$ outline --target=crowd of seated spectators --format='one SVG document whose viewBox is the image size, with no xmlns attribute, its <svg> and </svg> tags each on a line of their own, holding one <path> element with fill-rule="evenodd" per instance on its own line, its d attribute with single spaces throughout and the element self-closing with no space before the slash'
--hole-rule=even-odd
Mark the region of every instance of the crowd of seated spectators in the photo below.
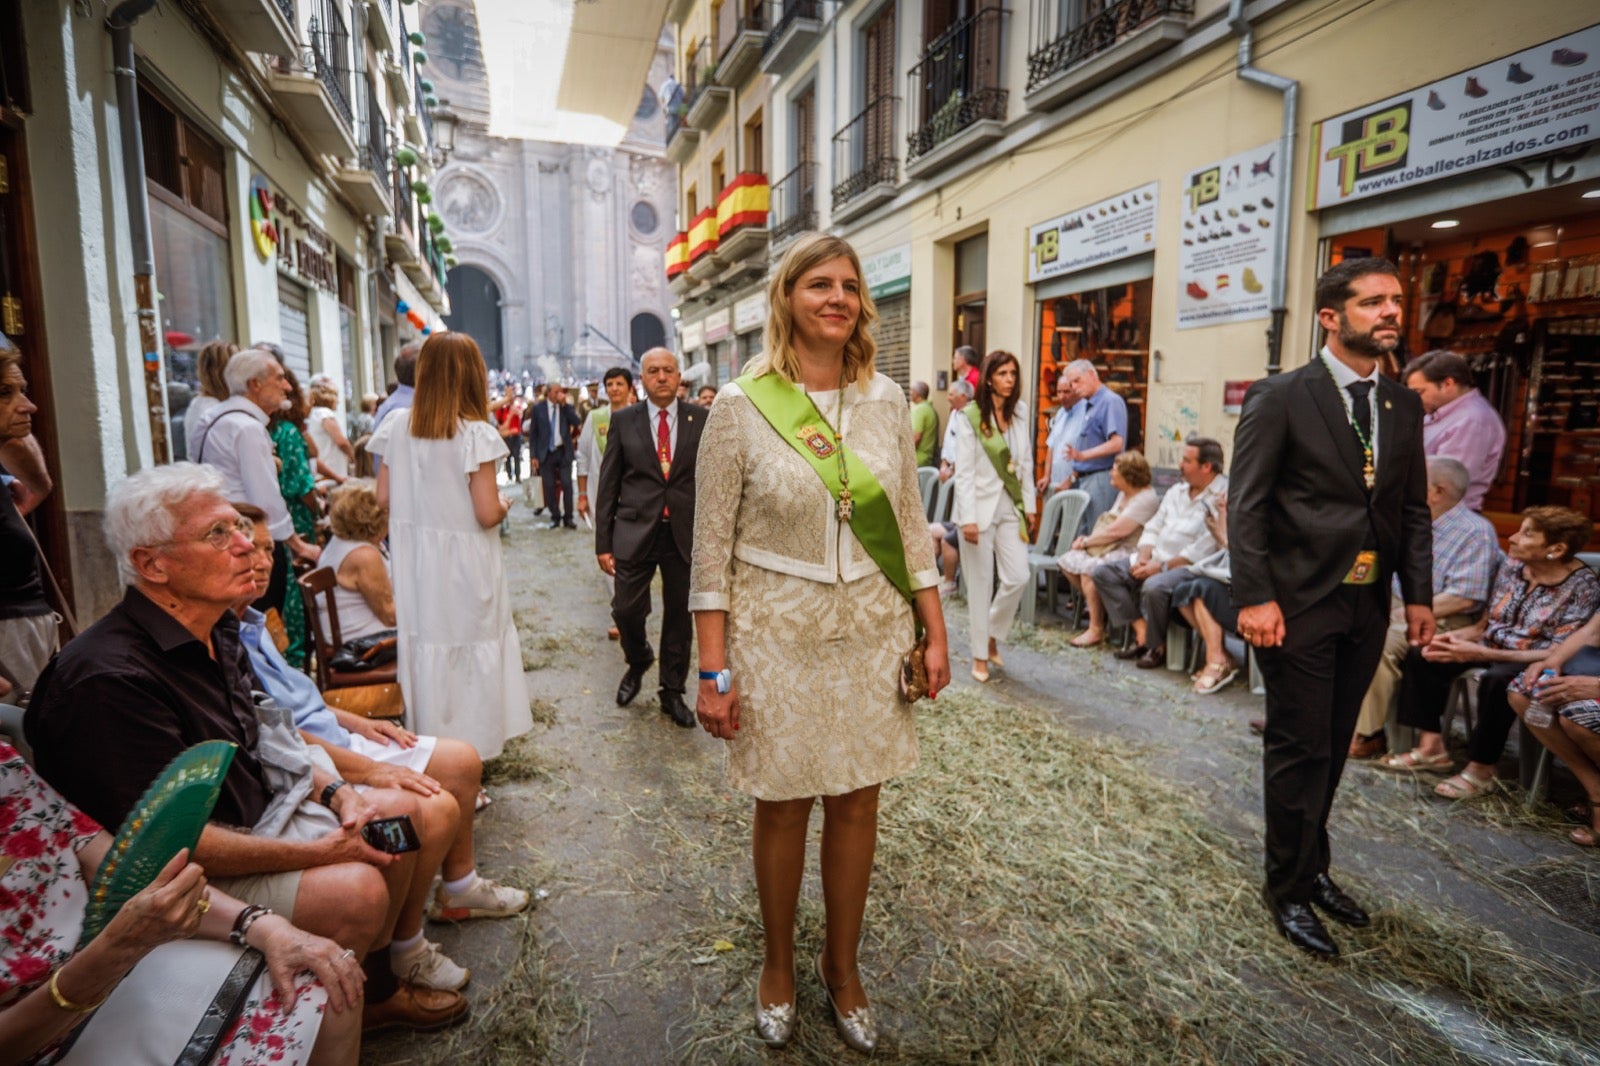
<svg viewBox="0 0 1600 1066">
<path fill-rule="evenodd" d="M 395 625 L 395 597 L 386 555 L 387 517 L 372 483 L 340 472 L 328 505 L 331 540 L 292 521 L 280 490 L 258 503 L 237 490 L 278 488 L 275 406 L 294 389 L 270 353 L 219 346 L 208 369 L 231 388 L 197 416 L 223 468 L 176 462 L 128 476 L 106 496 L 106 537 L 126 589 L 122 601 L 47 660 L 51 642 L 28 673 L 0 671 L 0 697 L 27 705 L 0 745 L 0 849 L 9 883 L 28 888 L 0 896 L 0 916 L 17 935 L 0 940 L 0 1061 L 173 1061 L 198 1039 L 229 1063 L 356 1063 L 363 1033 L 385 1028 L 440 1029 L 466 1019 L 469 971 L 426 937 L 426 923 L 517 915 L 531 896 L 480 874 L 474 844 L 474 813 L 486 806 L 482 760 L 472 744 L 330 707 L 260 607 L 286 608 L 277 572 L 289 556 L 330 567 L 344 640 L 379 633 Z M 210 818 L 191 853 L 182 852 L 100 932 L 81 945 L 86 893 L 117 829 L 168 763 L 202 741 L 228 741 L 236 747 Z M 376 847 L 362 834 L 366 824 L 389 818 L 409 819 L 418 847 L 400 854 Z M 236 977 L 245 945 L 267 957 L 233 1013 L 213 1008 Z M 36 566 L 5 571 L 0 599 L 43 603 Z M 4 651 L 39 626 L 18 623 L 1 634 Z M 31 478 L 0 500 L 33 502 Z M 20 379 L 0 400 L 24 411 Z M 219 1016 L 227 1025 L 206 1035 L 201 1016 Z M 12 360 L 0 366 L 0 380 L 16 377 Z M 27 532 L 6 524 L 9 545 Z"/>
</svg>

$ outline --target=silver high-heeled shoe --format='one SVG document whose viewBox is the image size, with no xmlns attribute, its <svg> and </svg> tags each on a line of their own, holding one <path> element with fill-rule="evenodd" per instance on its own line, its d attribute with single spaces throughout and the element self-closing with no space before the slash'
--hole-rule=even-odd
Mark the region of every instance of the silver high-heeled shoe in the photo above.
<svg viewBox="0 0 1600 1066">
<path fill-rule="evenodd" d="M 796 1020 L 796 1011 L 794 1001 L 763 1006 L 761 1001 L 758 977 L 756 996 L 756 1029 L 761 1040 L 770 1047 L 785 1047 L 792 1037 Z"/>
<path fill-rule="evenodd" d="M 822 954 L 820 950 L 815 961 L 816 974 L 825 991 L 837 1031 L 847 1046 L 858 1052 L 871 1053 L 875 1050 L 879 1035 L 874 1012 L 870 1006 L 856 1008 L 847 1014 L 841 1012 L 833 998 L 833 990 L 828 984 L 821 965 Z"/>
</svg>

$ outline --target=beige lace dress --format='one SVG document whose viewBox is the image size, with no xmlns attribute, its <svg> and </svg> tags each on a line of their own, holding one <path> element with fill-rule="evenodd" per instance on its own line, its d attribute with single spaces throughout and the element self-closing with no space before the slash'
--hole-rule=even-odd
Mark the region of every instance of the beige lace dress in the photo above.
<svg viewBox="0 0 1600 1066">
<path fill-rule="evenodd" d="M 833 499 L 814 471 L 770 425 L 735 383 L 718 392 L 698 450 L 695 528 L 690 610 L 727 610 L 726 655 L 740 703 L 740 730 L 725 748 L 729 784 L 761 800 L 779 800 L 846 793 L 913 769 L 918 757 L 912 709 L 899 698 L 896 669 L 914 634 L 911 608 L 835 514 Z M 908 410 L 900 387 L 878 374 L 864 386 L 845 389 L 842 418 L 846 443 L 874 473 L 891 498 L 915 589 L 938 583 L 918 488 Z M 810 394 L 830 426 L 840 400 L 838 391 Z"/>
</svg>

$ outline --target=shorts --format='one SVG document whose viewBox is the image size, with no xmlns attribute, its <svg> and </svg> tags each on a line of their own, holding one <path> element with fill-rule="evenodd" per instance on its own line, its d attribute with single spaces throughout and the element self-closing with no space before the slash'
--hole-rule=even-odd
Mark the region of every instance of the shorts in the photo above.
<svg viewBox="0 0 1600 1066">
<path fill-rule="evenodd" d="M 303 870 L 294 870 L 271 873 L 241 875 L 233 877 L 211 879 L 209 883 L 215 888 L 247 903 L 267 907 L 287 920 L 292 921 Z"/>
</svg>

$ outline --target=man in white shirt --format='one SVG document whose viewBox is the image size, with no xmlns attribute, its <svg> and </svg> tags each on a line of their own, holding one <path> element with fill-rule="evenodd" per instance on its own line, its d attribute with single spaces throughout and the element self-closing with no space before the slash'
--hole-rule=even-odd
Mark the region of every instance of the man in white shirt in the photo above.
<svg viewBox="0 0 1600 1066">
<path fill-rule="evenodd" d="M 1075 444 L 1084 409 L 1079 406 L 1079 397 L 1064 369 L 1057 379 L 1055 398 L 1056 408 L 1050 419 L 1047 440 L 1047 448 L 1050 459 L 1048 469 L 1040 474 L 1037 487 L 1041 498 L 1055 492 L 1072 487 L 1074 476 L 1072 459 L 1066 454 L 1065 447 Z"/>
<path fill-rule="evenodd" d="M 1135 557 L 1106 564 L 1092 571 L 1110 626 L 1133 625 L 1134 644 L 1116 653 L 1118 659 L 1133 659 L 1141 669 L 1152 669 L 1165 665 L 1165 640 L 1170 619 L 1172 590 L 1190 576 L 1189 566 L 1219 548 L 1205 518 L 1227 491 L 1227 478 L 1222 474 L 1223 452 L 1220 443 L 1210 438 L 1191 437 L 1184 449 L 1180 465 L 1181 481 L 1168 489 L 1155 516 L 1145 525 Z"/>
<path fill-rule="evenodd" d="M 948 387 L 947 396 L 951 412 L 941 446 L 940 481 L 947 481 L 953 475 L 957 418 L 956 417 L 974 397 L 973 387 L 963 378 L 958 378 Z"/>
<path fill-rule="evenodd" d="M 231 397 L 208 412 L 197 427 L 191 451 L 195 460 L 218 470 L 224 479 L 226 498 L 250 503 L 267 513 L 269 530 L 278 547 L 287 576 L 288 553 L 314 563 L 321 551 L 296 533 L 280 490 L 272 442 L 267 430 L 270 414 L 282 408 L 288 397 L 288 382 L 283 367 L 269 351 L 252 349 L 234 354 L 223 373 Z"/>
</svg>

